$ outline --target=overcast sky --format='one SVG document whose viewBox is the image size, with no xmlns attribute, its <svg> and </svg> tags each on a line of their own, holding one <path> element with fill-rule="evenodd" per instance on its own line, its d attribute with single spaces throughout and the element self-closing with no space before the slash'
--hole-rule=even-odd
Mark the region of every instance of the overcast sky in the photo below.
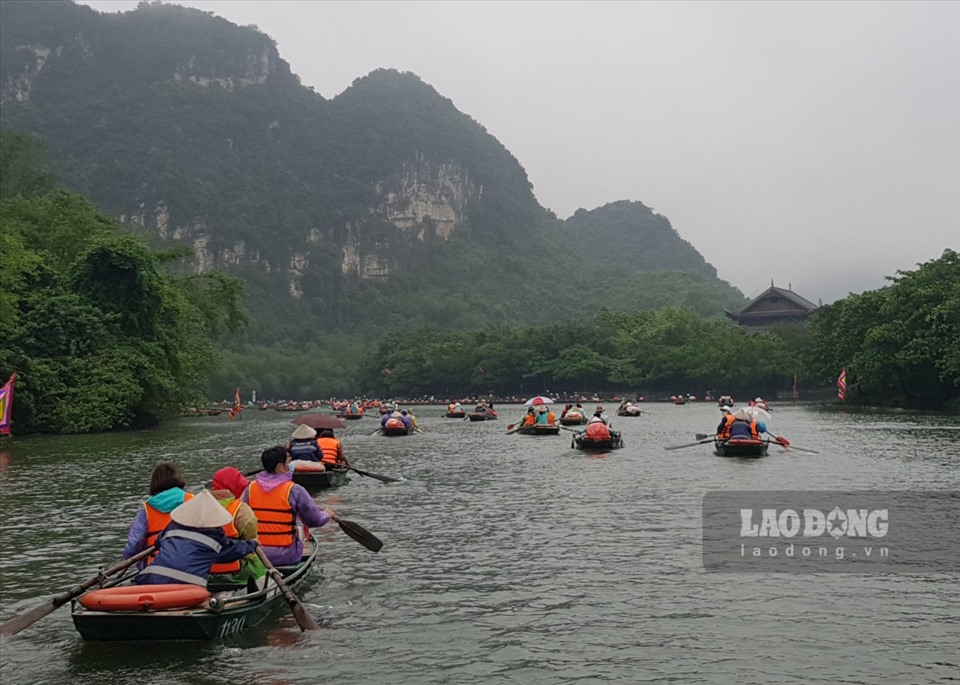
<svg viewBox="0 0 960 685">
<path fill-rule="evenodd" d="M 946 247 L 960 251 L 960 2 L 603 2 L 492 2 L 413 2 L 187 1 L 172 3 L 204 9 L 240 25 L 254 24 L 271 37 L 302 82 L 331 99 L 377 67 L 413 72 L 484 127 L 511 151 L 526 170 L 539 202 L 562 218 L 618 200 L 639 200 L 662 215 L 730 282 L 752 298 L 774 283 L 824 303 L 885 285 L 884 277 L 939 257 Z M 137 4 L 128 0 L 84 0 L 99 11 L 127 11 Z"/>
</svg>

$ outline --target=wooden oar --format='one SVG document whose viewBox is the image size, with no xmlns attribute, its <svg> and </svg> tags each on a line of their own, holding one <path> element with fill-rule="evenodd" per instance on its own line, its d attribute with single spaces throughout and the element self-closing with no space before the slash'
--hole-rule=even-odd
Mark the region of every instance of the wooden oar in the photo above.
<svg viewBox="0 0 960 685">
<path fill-rule="evenodd" d="M 319 626 L 305 609 L 299 599 L 286 584 L 281 573 L 273 565 L 267 556 L 262 546 L 258 545 L 256 549 L 256 553 L 266 568 L 271 577 L 277 585 L 288 604 L 298 624 L 302 631 L 314 630 L 318 630 Z"/>
<path fill-rule="evenodd" d="M 713 442 L 714 438 L 710 437 L 710 438 L 698 440 L 697 442 L 687 444 L 672 446 L 667 446 L 663 448 L 666 450 L 675 450 Z"/>
<path fill-rule="evenodd" d="M 559 427 L 560 429 L 569 431 L 574 433 L 578 433 L 581 431 L 578 429 L 576 429 L 561 425 Z"/>
<path fill-rule="evenodd" d="M 357 523 L 339 518 L 335 514 L 332 519 L 337 522 L 343 532 L 373 552 L 379 552 L 383 545 L 382 541 Z"/>
<path fill-rule="evenodd" d="M 374 431 L 371 433 L 370 434 L 371 436 L 376 434 L 382 431 L 382 427 L 383 426 L 379 427 Z"/>
<path fill-rule="evenodd" d="M 385 483 L 394 482 L 399 482 L 401 479 L 386 476 L 358 469 L 348 464 L 346 468 L 352 471 L 363 477 L 370 477 Z"/>
<path fill-rule="evenodd" d="M 785 449 L 792 449 L 813 454 L 819 454 L 820 452 L 795 446 L 786 439 L 781 436 L 777 436 L 766 430 L 766 434 L 773 436 L 775 443 L 781 446 Z"/>
<path fill-rule="evenodd" d="M 82 595 L 90 588 L 101 583 L 103 579 L 119 572 L 135 564 L 155 551 L 155 547 L 151 546 L 119 564 L 105 571 L 100 572 L 96 577 L 61 594 L 54 597 L 48 602 L 18 617 L 11 619 L 0 626 L 0 635 L 13 635 L 21 631 L 70 601 Z"/>
</svg>

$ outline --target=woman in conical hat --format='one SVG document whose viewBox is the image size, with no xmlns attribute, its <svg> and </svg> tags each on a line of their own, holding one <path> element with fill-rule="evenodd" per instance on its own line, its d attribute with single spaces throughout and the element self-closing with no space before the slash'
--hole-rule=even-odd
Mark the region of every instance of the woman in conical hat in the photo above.
<svg viewBox="0 0 960 685">
<path fill-rule="evenodd" d="M 231 522 L 232 516 L 213 496 L 208 490 L 204 490 L 179 506 L 171 512 L 171 522 L 163 531 L 156 542 L 159 551 L 155 561 L 143 569 L 134 579 L 135 584 L 190 584 L 205 586 L 212 564 L 232 562 L 254 552 L 259 544 L 258 540 L 240 540 L 228 538 L 222 527 Z"/>
</svg>

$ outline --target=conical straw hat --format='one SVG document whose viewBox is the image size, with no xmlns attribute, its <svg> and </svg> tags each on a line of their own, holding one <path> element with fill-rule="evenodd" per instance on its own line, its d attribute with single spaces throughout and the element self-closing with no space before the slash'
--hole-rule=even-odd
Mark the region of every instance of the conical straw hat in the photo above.
<svg viewBox="0 0 960 685">
<path fill-rule="evenodd" d="M 295 430 L 292 435 L 292 439 L 307 439 L 316 437 L 316 430 L 309 426 L 301 424 Z"/>
<path fill-rule="evenodd" d="M 223 526 L 232 521 L 232 516 L 213 496 L 208 490 L 204 490 L 171 511 L 171 519 L 180 525 L 197 528 L 215 528 Z"/>
</svg>

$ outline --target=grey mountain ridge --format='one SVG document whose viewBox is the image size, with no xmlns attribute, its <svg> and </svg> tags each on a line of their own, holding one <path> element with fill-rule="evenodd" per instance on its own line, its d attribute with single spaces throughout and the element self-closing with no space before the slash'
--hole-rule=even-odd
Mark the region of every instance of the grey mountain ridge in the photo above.
<svg viewBox="0 0 960 685">
<path fill-rule="evenodd" d="M 45 142 L 53 170 L 67 187 L 84 194 L 131 229 L 144 232 L 156 246 L 188 245 L 195 255 L 181 266 L 190 270 L 220 269 L 246 279 L 253 340 L 304 337 L 312 327 L 349 331 L 420 325 L 459 327 L 541 324 L 594 315 L 600 306 L 625 309 L 685 305 L 706 316 L 747 303 L 663 217 L 638 202 L 620 201 L 561 220 L 538 204 L 520 162 L 479 124 L 413 74 L 383 68 L 359 79 L 336 98 L 326 99 L 300 84 L 268 35 L 194 9 L 145 3 L 131 13 L 105 14 L 65 1 L 35 3 L 5 0 L 0 5 L 0 97 L 4 129 L 30 134 Z M 579 294 L 574 303 L 550 294 L 553 288 Z"/>
</svg>

